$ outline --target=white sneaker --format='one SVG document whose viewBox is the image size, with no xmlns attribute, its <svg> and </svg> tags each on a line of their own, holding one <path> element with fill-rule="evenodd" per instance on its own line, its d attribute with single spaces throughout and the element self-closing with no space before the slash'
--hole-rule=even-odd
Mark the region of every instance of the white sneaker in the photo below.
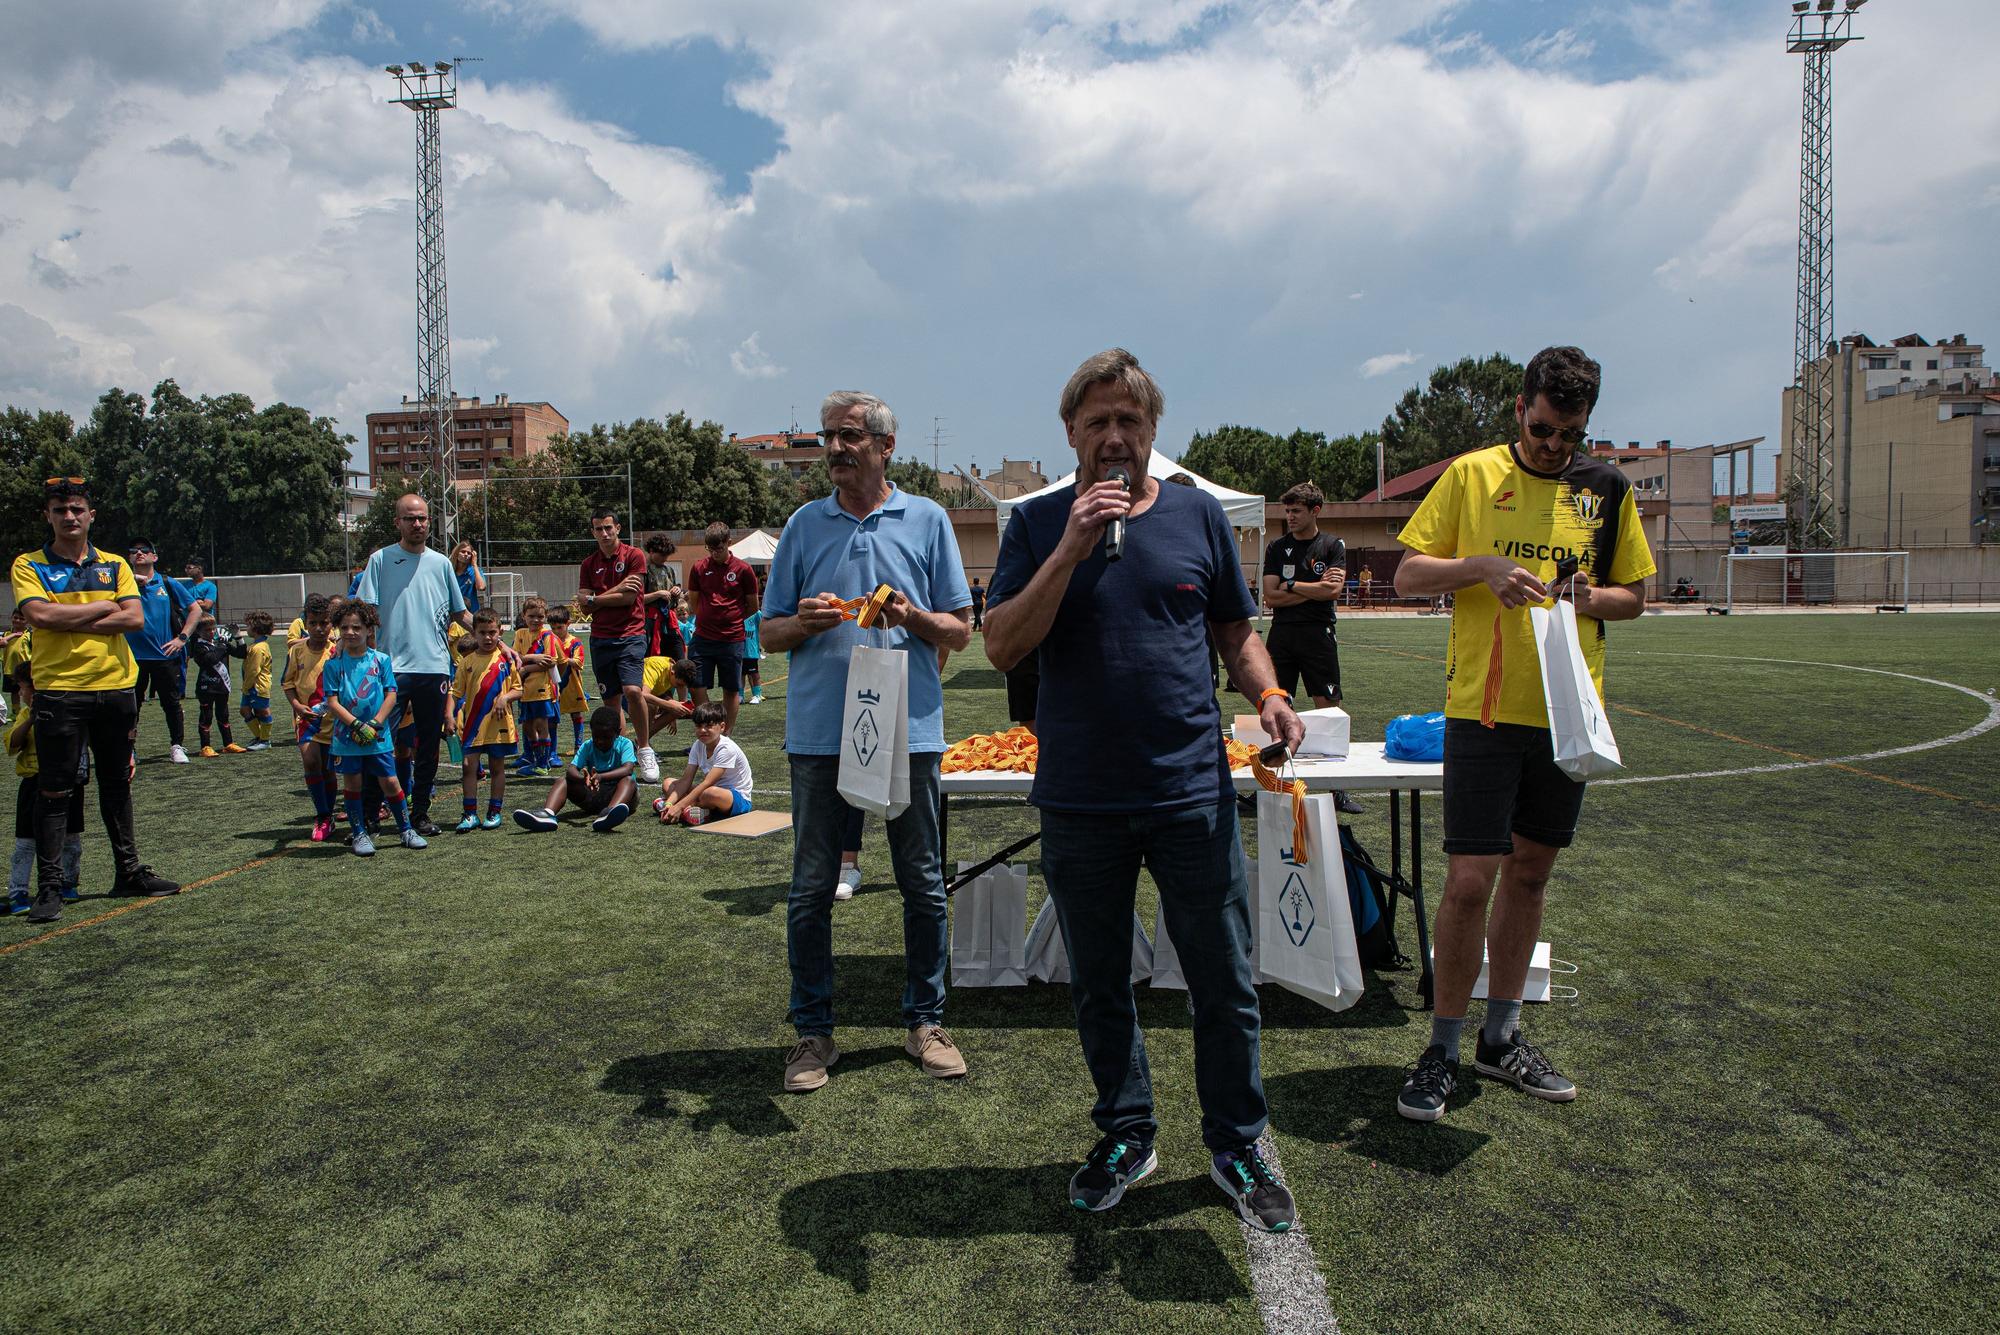
<svg viewBox="0 0 2000 1335">
<path fill-rule="evenodd" d="M 857 866 L 842 866 L 834 891 L 834 900 L 843 901 L 851 899 L 861 884 L 861 876 Z"/>
<path fill-rule="evenodd" d="M 650 784 L 660 783 L 660 768 L 656 751 L 649 745 L 638 750 L 638 770 L 641 781 Z"/>
<path fill-rule="evenodd" d="M 183 745 L 175 744 L 170 747 L 169 757 L 172 764 L 186 764 L 191 763 Z"/>
</svg>

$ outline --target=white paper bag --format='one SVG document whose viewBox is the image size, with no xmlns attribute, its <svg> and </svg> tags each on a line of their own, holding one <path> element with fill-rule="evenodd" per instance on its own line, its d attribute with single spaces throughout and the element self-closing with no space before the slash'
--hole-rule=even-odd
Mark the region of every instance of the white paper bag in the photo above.
<svg viewBox="0 0 2000 1335">
<path fill-rule="evenodd" d="M 955 987 L 1024 986 L 1027 980 L 1025 947 L 1027 867 L 1002 865 L 985 872 L 953 894 L 950 931 L 951 984 Z M 962 873 L 972 865 L 961 861 L 958 870 Z"/>
<path fill-rule="evenodd" d="M 1333 799 L 1325 794 L 1305 798 L 1309 839 L 1304 864 L 1294 856 L 1292 796 L 1263 792 L 1258 794 L 1258 859 L 1254 919 L 1257 936 L 1257 968 L 1266 979 L 1334 1010 L 1343 1010 L 1358 1002 L 1364 983 L 1354 932 Z"/>
<path fill-rule="evenodd" d="M 1029 932 L 1025 951 L 1027 976 L 1032 979 L 1054 983 L 1067 983 L 1071 976 L 1069 961 L 1053 899 L 1045 899 Z M 1135 911 L 1132 917 L 1133 940 L 1131 981 L 1136 984 L 1150 976 L 1154 966 L 1154 950 Z"/>
<path fill-rule="evenodd" d="M 1528 1003 L 1544 1003 L 1550 1001 L 1552 993 L 1551 977 L 1553 960 L 1550 943 L 1541 940 L 1534 946 L 1521 1000 Z M 1471 995 L 1473 999 L 1486 999 L 1489 994 L 1489 957 L 1483 954 L 1482 966 Z M 1564 972 L 1574 972 L 1574 967 L 1566 967 Z"/>
<path fill-rule="evenodd" d="M 909 804 L 907 696 L 908 692 L 908 657 L 905 651 L 858 645 L 851 652 L 844 700 L 837 791 L 849 804 L 885 818 L 899 817 Z"/>
<path fill-rule="evenodd" d="M 1178 953 L 1169 935 L 1164 909 L 1160 907 L 1156 911 L 1153 945 L 1153 965 L 1150 980 L 1151 987 L 1188 990 L 1179 962 Z"/>
<path fill-rule="evenodd" d="M 1607 776 L 1623 768 L 1619 749 L 1581 649 L 1574 604 L 1559 599 L 1552 608 L 1530 607 L 1531 626 L 1541 662 L 1541 672 L 1555 762 L 1562 771 L 1577 782 Z"/>
</svg>

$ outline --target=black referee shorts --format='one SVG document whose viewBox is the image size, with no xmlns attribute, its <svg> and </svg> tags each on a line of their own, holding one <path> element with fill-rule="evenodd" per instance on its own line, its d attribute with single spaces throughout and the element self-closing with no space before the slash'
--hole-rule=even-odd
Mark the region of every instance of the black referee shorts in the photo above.
<svg viewBox="0 0 2000 1335">
<path fill-rule="evenodd" d="M 1273 623 L 1264 639 L 1275 672 L 1277 685 L 1296 697 L 1298 682 L 1303 678 L 1305 694 L 1315 697 L 1327 697 L 1337 705 L 1342 697 L 1335 630 L 1333 624 L 1287 623 Z"/>
</svg>

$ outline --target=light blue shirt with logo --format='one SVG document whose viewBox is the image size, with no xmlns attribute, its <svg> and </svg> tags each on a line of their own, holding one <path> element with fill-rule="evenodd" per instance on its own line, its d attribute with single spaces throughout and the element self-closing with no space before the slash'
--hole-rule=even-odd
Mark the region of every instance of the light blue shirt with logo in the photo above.
<svg viewBox="0 0 2000 1335">
<path fill-rule="evenodd" d="M 397 674 L 449 674 L 452 670 L 448 652 L 448 626 L 457 614 L 466 610 L 454 568 L 447 556 L 430 549 L 414 555 L 398 544 L 374 551 L 363 571 L 354 597 L 377 606 L 381 624 L 377 633 L 377 646 L 388 654 Z"/>
<path fill-rule="evenodd" d="M 886 502 L 861 520 L 841 508 L 836 494 L 800 507 L 787 522 L 772 561 L 762 601 L 762 611 L 773 618 L 797 615 L 799 599 L 828 591 L 845 598 L 866 594 L 887 582 L 922 610 L 951 613 L 970 605 L 970 595 L 948 514 L 932 500 L 910 496 L 893 486 Z M 913 754 L 945 751 L 942 690 L 935 647 L 906 628 L 863 631 L 851 620 L 830 631 L 808 638 L 790 652 L 785 751 L 802 755 L 838 755 L 848 666 L 852 650 L 858 643 L 908 652 L 909 744 Z"/>
</svg>

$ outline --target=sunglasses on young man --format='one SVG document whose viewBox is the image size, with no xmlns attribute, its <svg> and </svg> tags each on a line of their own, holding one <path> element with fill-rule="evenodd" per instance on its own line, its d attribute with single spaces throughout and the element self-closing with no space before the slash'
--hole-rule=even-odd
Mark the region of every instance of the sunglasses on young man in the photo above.
<svg viewBox="0 0 2000 1335">
<path fill-rule="evenodd" d="M 1580 445 L 1588 439 L 1588 427 L 1568 428 L 1559 428 L 1552 424 L 1539 422 L 1528 423 L 1526 429 L 1529 435 L 1538 440 L 1548 440 L 1551 436 L 1559 434 L 1563 442 L 1572 446 Z"/>
</svg>

